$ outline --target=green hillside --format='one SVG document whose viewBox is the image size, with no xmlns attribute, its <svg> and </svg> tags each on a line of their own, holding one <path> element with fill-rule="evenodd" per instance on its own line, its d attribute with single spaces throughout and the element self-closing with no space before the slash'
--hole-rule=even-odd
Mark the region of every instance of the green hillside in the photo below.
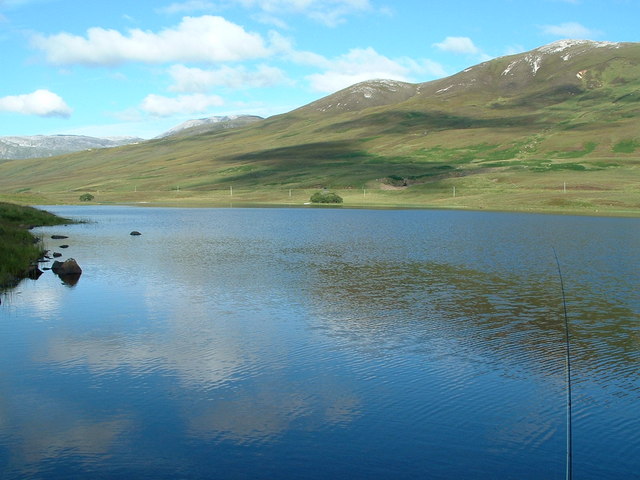
<svg viewBox="0 0 640 480">
<path fill-rule="evenodd" d="M 292 204 L 308 201 L 310 194 L 323 186 L 339 192 L 346 205 L 404 205 L 638 215 L 640 208 L 640 43 L 616 44 L 561 41 L 526 53 L 500 58 L 473 67 L 448 78 L 417 85 L 388 81 L 373 81 L 355 85 L 293 111 L 240 128 L 161 139 L 125 147 L 84 152 L 50 159 L 23 160 L 0 163 L 0 196 L 26 202 L 76 201 L 81 193 L 90 192 L 101 202 L 141 201 L 204 204 L 223 204 L 233 202 Z"/>
</svg>

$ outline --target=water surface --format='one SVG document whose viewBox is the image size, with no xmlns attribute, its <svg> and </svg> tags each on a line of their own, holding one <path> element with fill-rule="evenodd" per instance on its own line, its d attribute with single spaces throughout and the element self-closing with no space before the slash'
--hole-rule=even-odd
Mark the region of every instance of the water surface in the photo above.
<svg viewBox="0 0 640 480">
<path fill-rule="evenodd" d="M 267 479 L 386 478 L 562 479 L 565 466 L 565 373 L 562 295 L 553 249 L 557 251 L 564 277 L 572 344 L 574 392 L 574 479 L 638 478 L 640 447 L 640 383 L 638 379 L 640 352 L 640 222 L 626 219 L 436 211 L 383 211 L 332 209 L 179 209 L 83 206 L 47 208 L 63 216 L 86 219 L 90 223 L 40 229 L 50 249 L 76 259 L 85 271 L 74 286 L 47 272 L 37 281 L 26 281 L 3 296 L 0 311 L 0 470 L 3 478 L 236 478 Z M 53 233 L 68 235 L 66 251 L 49 238 Z"/>
</svg>

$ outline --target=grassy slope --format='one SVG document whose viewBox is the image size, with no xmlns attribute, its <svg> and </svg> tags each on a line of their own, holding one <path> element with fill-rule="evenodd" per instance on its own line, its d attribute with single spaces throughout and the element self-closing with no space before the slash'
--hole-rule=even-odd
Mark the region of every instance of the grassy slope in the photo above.
<svg viewBox="0 0 640 480">
<path fill-rule="evenodd" d="M 52 201 L 77 201 L 81 192 L 94 192 L 97 201 L 148 201 L 210 203 L 246 202 L 303 203 L 317 187 L 336 189 L 348 205 L 422 205 L 441 207 L 540 210 L 638 214 L 640 210 L 640 192 L 637 184 L 640 153 L 640 46 L 636 45 L 617 56 L 601 49 L 588 59 L 576 59 L 569 70 L 551 61 L 533 80 L 529 74 L 509 79 L 500 73 L 518 56 L 498 59 L 457 75 L 421 86 L 421 93 L 397 103 L 353 111 L 320 111 L 316 103 L 244 128 L 152 141 L 133 146 L 87 152 L 50 159 L 13 161 L 0 164 L 0 192 L 18 200 L 22 195 L 41 195 Z M 467 82 L 465 90 L 438 95 L 438 90 Z M 575 71 L 584 67 L 588 71 L 578 80 Z"/>
<path fill-rule="evenodd" d="M 30 264 L 42 255 L 42 247 L 34 236 L 27 230 L 31 227 L 36 226 L 54 225 L 68 223 L 68 219 L 58 217 L 48 212 L 29 207 L 21 206 L 0 201 L 0 288 L 10 285 L 17 279 L 24 276 Z"/>
</svg>

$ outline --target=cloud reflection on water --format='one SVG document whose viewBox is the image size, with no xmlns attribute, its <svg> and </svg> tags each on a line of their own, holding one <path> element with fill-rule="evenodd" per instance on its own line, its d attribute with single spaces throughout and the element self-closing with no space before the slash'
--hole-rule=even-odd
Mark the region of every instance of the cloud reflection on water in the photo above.
<svg viewBox="0 0 640 480">
<path fill-rule="evenodd" d="M 3 393 L 3 405 L 0 425 L 11 425 L 11 429 L 14 433 L 11 437 L 11 443 L 3 445 L 11 449 L 12 457 L 7 470 L 15 468 L 25 474 L 30 470 L 36 472 L 43 468 L 42 462 L 62 457 L 76 456 L 81 461 L 91 461 L 92 457 L 104 455 L 110 452 L 121 436 L 130 430 L 132 423 L 124 414 L 106 414 L 97 419 L 94 411 L 82 409 L 81 404 L 50 395 L 41 389 L 34 391 L 18 387 Z"/>
<path fill-rule="evenodd" d="M 136 326 L 120 318 L 110 325 L 102 323 L 85 331 L 57 332 L 49 338 L 46 351 L 37 359 L 42 363 L 52 365 L 57 369 L 79 372 L 87 369 L 108 383 L 108 377 L 126 373 L 145 382 L 156 376 L 174 380 L 193 394 L 180 406 L 189 434 L 202 439 L 224 439 L 242 444 L 249 442 L 272 439 L 296 425 L 301 428 L 313 430 L 346 423 L 359 414 L 360 402 L 353 390 L 331 375 L 320 375 L 323 381 L 313 382 L 296 380 L 299 363 L 308 349 L 317 348 L 309 344 L 314 340 L 296 338 L 304 325 L 297 324 L 296 316 L 282 310 L 291 307 L 271 286 L 261 293 L 254 290 L 251 300 L 243 290 L 236 290 L 238 294 L 219 291 L 209 285 L 176 286 L 169 302 L 164 291 L 143 285 L 134 308 L 132 302 L 127 304 L 130 314 L 153 320 Z M 283 324 L 293 322 L 287 334 L 283 336 Z M 170 394 L 171 380 L 162 394 Z"/>
</svg>

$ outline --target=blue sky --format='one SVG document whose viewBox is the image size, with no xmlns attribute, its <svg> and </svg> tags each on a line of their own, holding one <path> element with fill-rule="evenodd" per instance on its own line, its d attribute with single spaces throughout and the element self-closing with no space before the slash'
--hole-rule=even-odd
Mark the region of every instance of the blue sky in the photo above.
<svg viewBox="0 0 640 480">
<path fill-rule="evenodd" d="M 98 136 L 133 135 L 150 138 L 188 119 L 217 115 L 252 114 L 266 117 L 291 110 L 360 81 L 375 78 L 388 78 L 412 82 L 423 82 L 447 76 L 491 58 L 526 51 L 565 38 L 632 42 L 640 40 L 640 0 L 501 0 L 433 2 L 429 0 L 117 0 L 104 1 L 46 0 L 0 0 L 0 135 L 75 134 Z"/>
</svg>

